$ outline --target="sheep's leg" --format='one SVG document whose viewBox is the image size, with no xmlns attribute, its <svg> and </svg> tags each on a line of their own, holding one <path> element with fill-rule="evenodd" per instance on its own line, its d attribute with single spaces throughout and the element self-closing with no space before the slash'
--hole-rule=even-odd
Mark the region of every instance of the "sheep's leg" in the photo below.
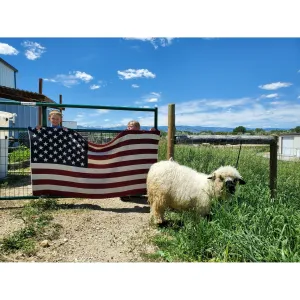
<svg viewBox="0 0 300 300">
<path fill-rule="evenodd" d="M 165 209 L 165 205 L 162 205 L 166 202 L 165 197 L 162 196 L 164 195 L 157 195 L 156 193 L 154 200 L 153 198 L 150 202 L 151 205 L 150 210 L 150 219 L 156 223 L 156 224 L 160 224 L 164 223 L 164 217 Z"/>
</svg>

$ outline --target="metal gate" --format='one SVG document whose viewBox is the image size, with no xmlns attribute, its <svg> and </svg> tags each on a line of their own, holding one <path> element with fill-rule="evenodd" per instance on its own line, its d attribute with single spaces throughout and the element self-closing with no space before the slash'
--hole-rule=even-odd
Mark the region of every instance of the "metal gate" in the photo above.
<svg viewBox="0 0 300 300">
<path fill-rule="evenodd" d="M 32 195 L 30 160 L 30 150 L 28 132 L 28 128 L 20 127 L 11 127 L 0 125 L 0 140 L 1 144 L 0 153 L 0 200 L 6 200 L 29 199 L 39 198 Z M 59 104 L 49 103 L 31 103 L 35 106 L 42 107 L 42 125 L 47 127 L 48 108 L 77 108 L 92 109 L 115 110 L 131 111 L 152 112 L 154 113 L 153 127 L 157 129 L 157 118 L 158 112 L 157 108 L 118 107 L 110 106 Z M 118 135 L 122 130 L 88 129 L 76 129 L 83 137 L 89 141 L 99 144 L 105 144 Z M 6 105 L 10 105 L 8 101 L 3 101 Z M 16 102 L 12 102 L 11 105 L 16 105 Z M 20 101 L 17 105 L 23 105 Z"/>
</svg>

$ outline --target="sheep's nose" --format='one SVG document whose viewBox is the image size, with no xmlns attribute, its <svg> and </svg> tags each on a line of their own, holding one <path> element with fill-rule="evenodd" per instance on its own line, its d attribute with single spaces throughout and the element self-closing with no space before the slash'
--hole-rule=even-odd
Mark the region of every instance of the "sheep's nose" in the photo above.
<svg viewBox="0 0 300 300">
<path fill-rule="evenodd" d="M 231 180 L 227 180 L 229 181 L 226 181 L 226 184 L 225 182 L 227 190 L 232 194 L 236 193 L 235 192 L 235 185 Z"/>
</svg>

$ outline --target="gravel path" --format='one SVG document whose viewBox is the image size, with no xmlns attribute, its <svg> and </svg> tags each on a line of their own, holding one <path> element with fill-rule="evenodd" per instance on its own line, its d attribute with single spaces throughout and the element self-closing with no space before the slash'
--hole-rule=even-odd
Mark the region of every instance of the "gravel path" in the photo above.
<svg viewBox="0 0 300 300">
<path fill-rule="evenodd" d="M 53 212 L 54 219 L 53 222 L 61 225 L 62 229 L 58 239 L 50 241 L 48 247 L 40 247 L 36 255 L 32 257 L 27 257 L 19 253 L 12 254 L 7 257 L 8 261 L 14 261 L 23 262 L 27 261 L 44 262 L 139 262 L 148 261 L 142 253 L 153 253 L 157 249 L 150 243 L 149 238 L 155 234 L 157 229 L 149 225 L 149 206 L 146 198 L 139 198 L 129 202 L 123 202 L 118 198 L 93 200 L 87 199 L 61 199 L 58 203 L 70 205 Z M 22 221 L 15 218 L 13 214 L 29 200 L 16 200 L 0 201 L 0 202 L 0 238 L 5 236 L 22 227 Z"/>
</svg>

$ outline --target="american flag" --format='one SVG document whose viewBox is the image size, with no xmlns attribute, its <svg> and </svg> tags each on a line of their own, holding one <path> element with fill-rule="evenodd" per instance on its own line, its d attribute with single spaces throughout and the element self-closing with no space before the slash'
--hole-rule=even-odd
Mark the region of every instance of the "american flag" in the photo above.
<svg viewBox="0 0 300 300">
<path fill-rule="evenodd" d="M 153 163 L 157 162 L 158 154 L 159 131 L 124 131 L 117 135 L 113 140 L 106 144 L 97 144 L 89 142 L 85 139 L 77 132 L 71 129 L 43 127 L 39 129 L 29 127 L 28 130 L 30 139 L 31 157 L 32 187 L 34 196 L 52 196 L 82 198 L 92 198 L 96 199 L 116 197 L 139 194 L 146 194 L 146 177 L 150 167 Z"/>
</svg>

